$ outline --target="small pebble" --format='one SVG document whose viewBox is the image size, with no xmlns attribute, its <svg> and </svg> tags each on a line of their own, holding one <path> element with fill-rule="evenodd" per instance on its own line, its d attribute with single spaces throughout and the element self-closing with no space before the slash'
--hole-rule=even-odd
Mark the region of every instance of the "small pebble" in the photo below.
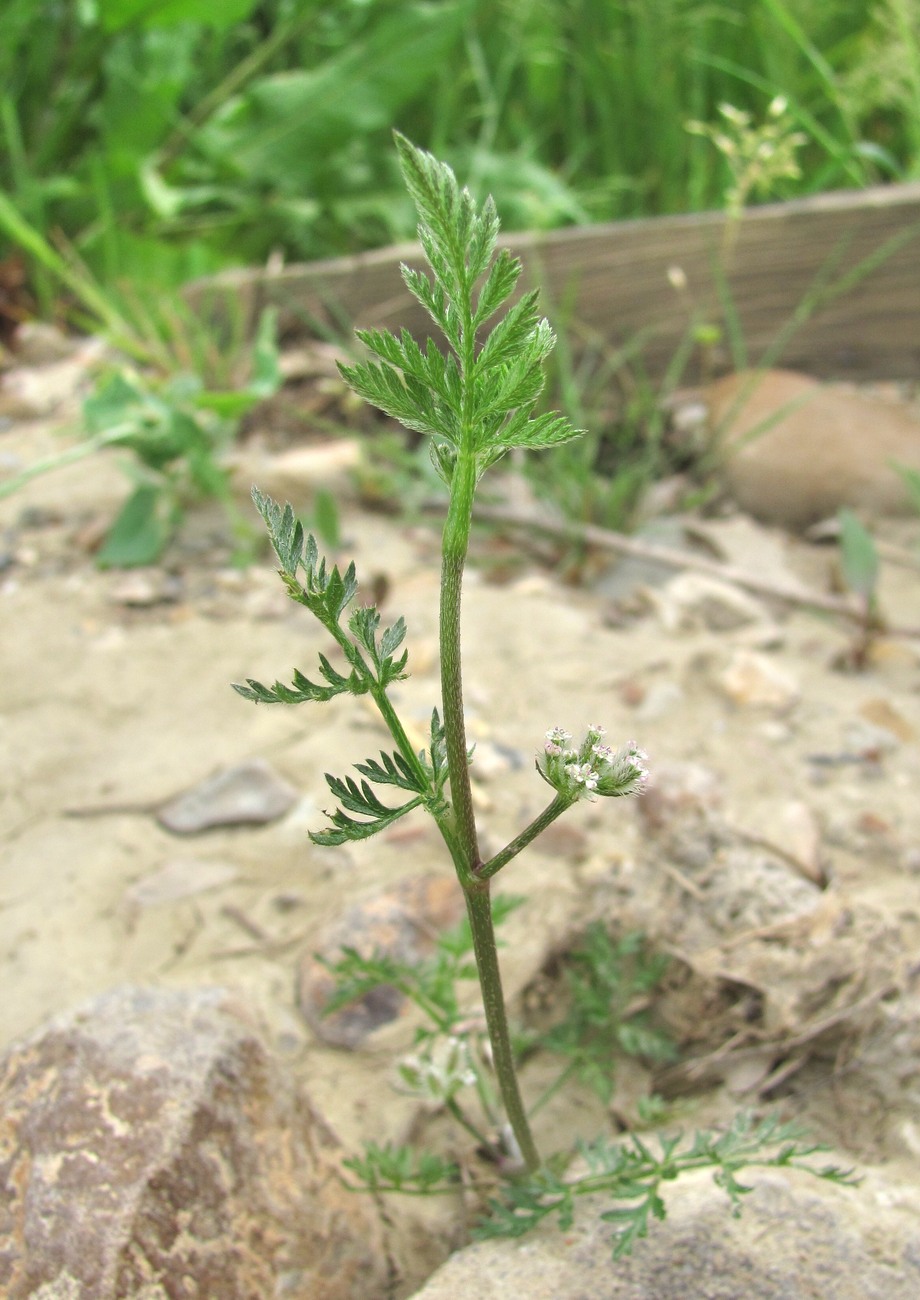
<svg viewBox="0 0 920 1300">
<path fill-rule="evenodd" d="M 282 818 L 298 801 L 298 792 L 284 780 L 263 759 L 254 759 L 220 771 L 163 805 L 157 813 L 157 821 L 168 830 L 178 834 L 194 834 L 213 827 L 249 824 L 266 824 Z"/>
<path fill-rule="evenodd" d="M 729 665 L 720 678 L 720 685 L 732 702 L 741 707 L 762 707 L 782 711 L 791 708 L 800 698 L 800 688 L 795 678 L 765 655 L 748 649 L 738 649 L 733 656 Z"/>
</svg>

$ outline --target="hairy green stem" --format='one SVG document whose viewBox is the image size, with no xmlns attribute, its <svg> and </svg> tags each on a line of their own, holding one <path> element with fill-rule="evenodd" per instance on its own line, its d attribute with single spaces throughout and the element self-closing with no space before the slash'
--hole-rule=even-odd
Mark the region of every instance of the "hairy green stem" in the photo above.
<svg viewBox="0 0 920 1300">
<path fill-rule="evenodd" d="M 518 1085 L 503 994 L 492 915 L 489 881 L 477 877 L 481 864 L 469 773 L 462 690 L 460 620 L 462 578 L 469 540 L 476 475 L 475 455 L 468 449 L 458 456 L 451 485 L 451 501 L 443 534 L 440 633 L 442 706 L 453 813 L 453 827 L 459 852 L 454 854 L 455 867 L 465 896 L 494 1067 L 505 1110 L 523 1159 L 531 1171 L 540 1167 L 540 1159 L 534 1143 Z"/>
<path fill-rule="evenodd" d="M 478 841 L 469 774 L 462 691 L 460 618 L 462 579 L 469 539 L 475 478 L 475 463 L 473 455 L 460 457 L 455 468 L 451 499 L 442 539 L 442 573 L 440 607 L 440 640 L 442 704 L 446 751 L 456 830 L 464 857 L 460 882 L 466 885 L 479 863 Z M 469 877 L 464 881 L 462 871 Z"/>
<path fill-rule="evenodd" d="M 540 1167 L 541 1161 L 533 1139 L 518 1084 L 504 1002 L 491 909 L 490 884 L 486 881 L 463 888 L 473 938 L 474 950 L 482 993 L 485 1016 L 492 1050 L 493 1063 L 508 1120 L 527 1168 L 533 1172 Z"/>
</svg>

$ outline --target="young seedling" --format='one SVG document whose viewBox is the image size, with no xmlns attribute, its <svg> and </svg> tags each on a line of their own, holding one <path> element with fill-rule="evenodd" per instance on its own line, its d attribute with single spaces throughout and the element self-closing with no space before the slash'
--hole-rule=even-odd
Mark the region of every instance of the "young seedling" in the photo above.
<svg viewBox="0 0 920 1300">
<path fill-rule="evenodd" d="M 862 671 L 867 667 L 874 639 L 883 626 L 878 607 L 877 592 L 879 573 L 879 557 L 874 538 L 851 509 L 843 508 L 838 513 L 841 574 L 846 587 L 856 598 L 859 608 L 860 619 L 856 635 L 844 659 L 855 671 Z"/>
<path fill-rule="evenodd" d="M 481 1135 L 455 1101 L 460 1088 L 476 1084 L 487 1116 L 495 1110 L 491 1089 L 464 1030 L 454 982 L 469 976 L 471 949 L 482 998 L 491 1069 L 510 1130 L 502 1167 L 518 1174 L 516 1207 L 503 1218 L 517 1232 L 555 1208 L 565 1220 L 574 1196 L 607 1189 L 627 1198 L 628 1243 L 660 1209 L 657 1185 L 683 1169 L 707 1163 L 729 1178 L 741 1163 L 796 1163 L 803 1152 L 785 1137 L 775 1156 L 763 1157 L 764 1140 L 699 1138 L 679 1160 L 670 1139 L 657 1157 L 640 1144 L 627 1153 L 602 1147 L 590 1155 L 588 1183 L 563 1182 L 558 1161 L 548 1166 L 538 1153 L 520 1090 L 499 969 L 491 880 L 560 816 L 579 801 L 639 794 L 647 781 L 646 754 L 631 740 L 616 749 L 605 744 L 603 727 L 593 724 L 579 742 L 558 725 L 547 730 L 535 768 L 552 793 L 544 810 L 495 855 L 482 857 L 472 798 L 464 717 L 461 660 L 461 590 L 477 482 L 512 447 L 540 450 L 577 437 L 580 432 L 556 413 L 534 415 L 554 337 L 547 321 L 538 317 L 536 292 L 523 294 L 487 329 L 513 295 L 523 268 L 507 250 L 496 251 L 498 220 L 491 198 L 478 210 L 469 192 L 460 188 L 450 167 L 395 135 L 404 179 L 420 215 L 418 233 L 432 276 L 403 265 L 403 280 L 445 337 L 444 352 L 430 339 L 424 348 L 407 332 L 357 331 L 373 359 L 340 370 L 354 391 L 409 428 L 428 436 L 432 462 L 450 492 L 443 534 L 440 603 L 441 702 L 432 712 L 428 749 L 416 752 L 389 696 L 390 685 L 406 677 L 405 624 L 401 618 L 385 628 L 374 606 L 356 606 L 356 567 L 329 567 L 293 512 L 254 489 L 254 501 L 266 524 L 289 596 L 310 610 L 342 650 L 346 666 L 341 672 L 322 654 L 316 682 L 295 671 L 291 685 L 250 680 L 234 689 L 256 703 L 324 702 L 342 693 L 371 696 L 396 748 L 356 764 L 358 777 L 326 775 L 337 806 L 311 840 L 320 847 L 367 839 L 419 808 L 435 819 L 465 899 L 468 925 L 461 935 L 443 938 L 433 959 L 413 970 L 380 956 L 369 959 L 347 950 L 337 968 L 344 1000 L 381 983 L 394 983 L 409 995 L 432 1025 L 420 1034 L 420 1052 L 401 1066 L 403 1085 L 442 1104 L 479 1139 Z M 402 1149 L 374 1147 L 350 1166 L 370 1188 L 428 1194 L 450 1180 L 450 1167 L 435 1157 L 418 1158 Z M 596 1058 L 562 1036 L 557 1045 L 587 1070 Z M 379 797 L 381 785 L 400 792 L 395 803 Z M 582 986 L 581 1001 L 597 1000 L 598 989 Z"/>
</svg>

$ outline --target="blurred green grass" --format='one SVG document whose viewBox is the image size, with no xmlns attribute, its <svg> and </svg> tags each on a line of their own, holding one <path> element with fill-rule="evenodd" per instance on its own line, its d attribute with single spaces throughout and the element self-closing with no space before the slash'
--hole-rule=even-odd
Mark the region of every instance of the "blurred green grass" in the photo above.
<svg viewBox="0 0 920 1300">
<path fill-rule="evenodd" d="M 684 129 L 687 120 L 718 123 L 718 105 L 727 101 L 759 119 L 775 94 L 787 97 L 794 126 L 806 136 L 801 177 L 778 186 L 776 198 L 920 175 L 920 3 L 916 0 L 591 0 L 269 0 L 225 0 L 5 0 L 0 61 L 0 186 L 23 219 L 49 240 L 63 238 L 102 285 L 172 286 L 223 266 L 258 263 L 279 252 L 288 260 L 333 256 L 411 236 L 415 221 L 398 179 L 390 132 L 394 126 L 449 161 L 476 193 L 493 192 L 506 231 L 720 207 L 728 178 L 717 152 Z M 31 279 L 42 308 L 49 309 L 57 287 L 44 268 L 30 260 Z"/>
</svg>

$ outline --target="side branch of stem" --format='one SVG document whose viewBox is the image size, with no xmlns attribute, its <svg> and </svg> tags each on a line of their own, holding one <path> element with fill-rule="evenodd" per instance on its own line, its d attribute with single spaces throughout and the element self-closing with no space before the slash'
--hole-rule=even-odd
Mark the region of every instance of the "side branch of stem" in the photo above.
<svg viewBox="0 0 920 1300">
<path fill-rule="evenodd" d="M 476 871 L 477 877 L 482 880 L 491 878 L 544 831 L 553 821 L 571 806 L 572 801 L 561 794 L 557 794 L 553 800 L 522 832 L 491 858 L 482 864 Z"/>
</svg>

